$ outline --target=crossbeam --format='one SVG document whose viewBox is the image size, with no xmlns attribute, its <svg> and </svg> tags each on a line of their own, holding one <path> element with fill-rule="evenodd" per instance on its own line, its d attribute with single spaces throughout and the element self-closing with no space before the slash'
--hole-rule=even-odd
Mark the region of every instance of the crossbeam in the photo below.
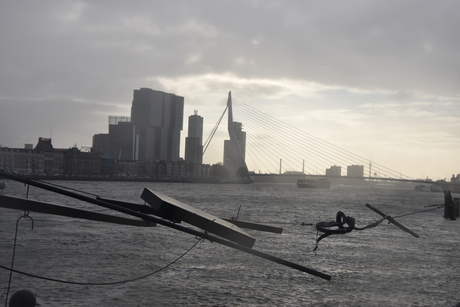
<svg viewBox="0 0 460 307">
<path fill-rule="evenodd" d="M 149 221 L 196 236 L 197 237 L 207 239 L 213 242 L 221 244 L 267 260 L 301 271 L 329 281 L 332 279 L 331 275 L 326 274 L 310 268 L 282 259 L 247 247 L 230 241 L 216 236 L 212 236 L 206 233 L 192 229 L 152 216 L 99 200 L 58 188 L 45 183 L 29 179 L 2 171 L 0 171 L 0 176 L 13 180 L 37 187 L 73 198 L 81 200 L 130 215 L 142 218 Z"/>
<path fill-rule="evenodd" d="M 235 225 L 210 214 L 209 214 L 156 191 L 146 188 L 144 188 L 141 198 L 156 211 L 156 215 L 172 221 L 183 221 L 200 228 L 247 247 L 252 248 L 255 242 L 255 239 Z"/>
<path fill-rule="evenodd" d="M 22 210 L 35 212 L 83 219 L 97 221 L 126 225 L 147 227 L 156 226 L 156 223 L 145 220 L 137 220 L 88 211 L 64 206 L 41 202 L 33 200 L 3 195 L 0 195 L 0 207 L 12 209 Z"/>
<path fill-rule="evenodd" d="M 249 229 L 266 232 L 277 233 L 281 234 L 283 232 L 283 228 L 251 222 L 239 220 L 232 218 L 231 219 L 225 218 L 220 218 L 223 220 L 233 224 L 241 228 L 245 229 Z M 158 215 L 158 212 L 154 210 L 151 206 L 145 205 L 141 205 L 129 202 L 110 199 L 106 198 L 102 198 L 98 196 L 97 199 L 114 204 L 140 212 L 148 214 Z M 178 219 L 172 218 L 173 223 L 179 223 L 182 222 Z"/>
<path fill-rule="evenodd" d="M 419 238 L 419 235 L 412 231 L 393 219 L 393 218 L 387 215 L 381 211 L 374 207 L 369 204 L 366 204 L 366 206 L 389 221 L 389 222 L 393 224 L 402 230 L 408 233 L 417 238 Z"/>
</svg>

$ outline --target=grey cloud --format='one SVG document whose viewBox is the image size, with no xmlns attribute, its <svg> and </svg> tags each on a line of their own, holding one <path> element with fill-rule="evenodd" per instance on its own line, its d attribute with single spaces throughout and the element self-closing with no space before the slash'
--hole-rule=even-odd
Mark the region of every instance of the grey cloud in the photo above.
<svg viewBox="0 0 460 307">
<path fill-rule="evenodd" d="M 47 115 L 38 106 L 50 112 L 59 107 L 58 101 L 69 101 L 65 111 L 79 116 L 80 122 L 72 126 L 70 142 L 74 141 L 78 130 L 88 142 L 93 134 L 101 132 L 96 122 L 106 120 L 101 113 L 128 115 L 134 88 L 147 87 L 169 91 L 160 79 L 178 80 L 184 76 L 218 75 L 231 74 L 243 80 L 259 79 L 310 82 L 340 89 L 321 92 L 325 109 L 337 107 L 347 101 L 362 103 L 371 96 L 381 98 L 381 93 L 394 93 L 394 101 L 400 103 L 407 99 L 397 93 L 410 93 L 415 97 L 443 97 L 448 100 L 458 100 L 460 60 L 460 42 L 458 36 L 460 3 L 453 1 L 273 1 L 134 1 L 19 1 L 2 1 L 0 5 L 0 37 L 1 41 L 0 74 L 0 144 L 12 146 L 34 126 L 43 125 L 34 118 Z M 201 87 L 208 91 L 222 91 L 224 97 L 229 90 L 237 88 L 241 96 L 264 97 L 281 91 L 275 86 L 226 84 L 211 81 Z M 176 93 L 186 97 L 186 103 L 195 101 L 203 105 L 209 104 L 202 93 Z M 21 116 L 25 124 L 18 127 L 7 115 Z M 346 89 L 377 93 L 363 98 Z M 298 106 L 302 105 L 304 97 L 290 97 Z M 59 127 L 60 119 L 52 118 Z"/>
<path fill-rule="evenodd" d="M 167 5 L 147 2 L 125 3 L 89 3 L 74 20 L 63 21 L 52 5 L 36 8 L 36 16 L 26 15 L 29 26 L 22 24 L 10 31 L 7 52 L 14 61 L 6 60 L 3 66 L 15 65 L 8 71 L 16 71 L 23 63 L 36 78 L 39 72 L 47 78 L 61 81 L 79 79 L 106 78 L 119 75 L 134 76 L 153 74 L 175 76 L 187 73 L 213 72 L 218 73 L 228 72 L 255 77 L 275 78 L 284 77 L 315 80 L 347 86 L 405 90 L 405 87 L 423 91 L 428 86 L 436 91 L 452 91 L 456 80 L 458 40 L 453 39 L 458 22 L 454 12 L 460 5 L 412 1 L 402 3 L 382 1 L 358 2 L 332 2 L 332 6 L 319 2 L 263 2 L 192 2 L 182 1 Z M 201 60 L 192 65 L 186 65 L 187 55 L 194 52 L 201 55 Z M 254 65 L 234 65 L 236 57 L 248 58 Z M 257 46 L 251 43 L 256 38 L 262 38 Z M 439 78 L 450 78 L 449 82 L 439 82 Z"/>
</svg>

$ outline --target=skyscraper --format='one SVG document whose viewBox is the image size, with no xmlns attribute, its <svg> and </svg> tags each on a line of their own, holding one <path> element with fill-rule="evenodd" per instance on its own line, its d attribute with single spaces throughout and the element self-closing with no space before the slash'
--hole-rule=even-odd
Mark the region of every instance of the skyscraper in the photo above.
<svg viewBox="0 0 460 307">
<path fill-rule="evenodd" d="M 224 160 L 223 165 L 233 174 L 235 174 L 241 166 L 237 163 L 236 154 L 235 150 L 234 145 L 230 140 L 224 140 Z M 241 152 L 242 157 L 243 161 L 245 159 L 246 139 L 246 132 L 242 130 L 242 123 L 238 122 L 233 122 L 232 125 L 233 129 L 239 148 Z"/>
<path fill-rule="evenodd" d="M 135 160 L 136 154 L 136 147 L 135 128 L 131 122 L 129 117 L 109 116 L 109 156 L 117 160 Z"/>
<path fill-rule="evenodd" d="M 142 160 L 160 160 L 179 161 L 180 139 L 180 134 L 183 127 L 183 120 L 184 98 L 173 94 L 157 91 L 147 88 L 142 88 L 138 90 L 134 90 L 131 112 L 131 122 L 135 127 L 138 152 L 137 159 Z"/>
<path fill-rule="evenodd" d="M 189 116 L 188 137 L 186 138 L 185 151 L 185 160 L 188 162 L 202 164 L 202 157 L 203 147 L 202 143 L 203 127 L 203 118 L 197 114 L 197 110 L 195 110 L 194 115 Z"/>
</svg>

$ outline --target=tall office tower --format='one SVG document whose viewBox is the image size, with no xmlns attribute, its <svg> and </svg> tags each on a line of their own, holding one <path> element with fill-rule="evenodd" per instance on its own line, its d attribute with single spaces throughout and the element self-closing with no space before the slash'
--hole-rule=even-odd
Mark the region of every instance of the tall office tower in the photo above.
<svg viewBox="0 0 460 307">
<path fill-rule="evenodd" d="M 188 162 L 202 164 L 202 157 L 203 147 L 202 143 L 203 127 L 203 118 L 197 114 L 197 110 L 195 110 L 193 115 L 189 116 L 188 135 L 186 139 L 185 150 L 185 160 Z"/>
<path fill-rule="evenodd" d="M 136 141 L 135 128 L 131 122 L 129 117 L 125 117 L 109 116 L 109 156 L 114 159 L 119 160 L 136 160 Z"/>
<path fill-rule="evenodd" d="M 137 159 L 142 160 L 157 160 L 179 161 L 180 139 L 180 134 L 183 127 L 183 120 L 184 98 L 173 94 L 157 91 L 147 88 L 142 88 L 138 90 L 134 90 L 131 112 L 131 121 L 136 130 L 136 137 L 138 141 L 138 152 Z"/>
<path fill-rule="evenodd" d="M 223 164 L 233 175 L 238 171 L 237 169 L 235 158 L 235 151 L 232 144 L 231 140 L 224 140 L 224 160 Z M 242 131 L 242 123 L 237 122 L 233 122 L 233 130 L 236 137 L 237 142 L 242 155 L 243 160 L 245 159 L 246 137 L 246 132 Z"/>
</svg>

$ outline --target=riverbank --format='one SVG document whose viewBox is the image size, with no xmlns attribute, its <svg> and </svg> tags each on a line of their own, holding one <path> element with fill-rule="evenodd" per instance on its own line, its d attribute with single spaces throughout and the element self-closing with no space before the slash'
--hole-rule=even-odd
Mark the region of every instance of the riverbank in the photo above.
<svg viewBox="0 0 460 307">
<path fill-rule="evenodd" d="M 49 180 L 68 181 L 92 181 L 135 182 L 151 182 L 174 183 L 195 183 L 218 184 L 247 184 L 254 182 L 251 180 L 224 180 L 217 178 L 174 178 L 138 177 L 123 177 L 101 176 L 62 176 L 30 175 L 24 176 L 18 175 L 14 175 L 32 180 L 51 181 Z"/>
</svg>

